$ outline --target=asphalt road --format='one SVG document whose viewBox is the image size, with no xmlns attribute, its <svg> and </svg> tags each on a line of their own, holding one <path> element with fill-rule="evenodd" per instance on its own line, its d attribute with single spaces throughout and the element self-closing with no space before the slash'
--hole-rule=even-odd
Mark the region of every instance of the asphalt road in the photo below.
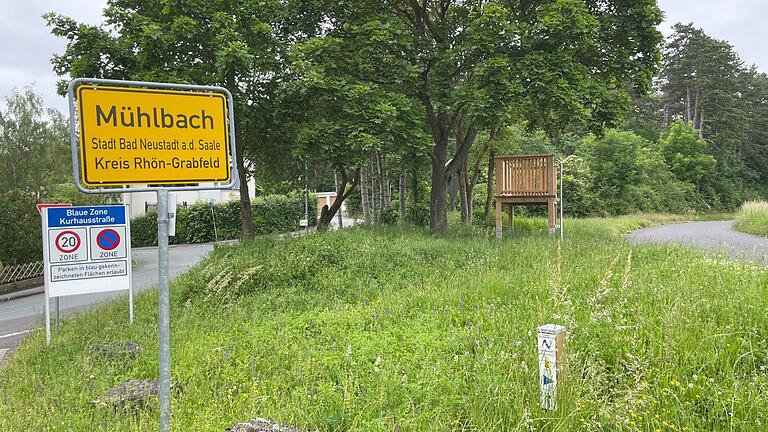
<svg viewBox="0 0 768 432">
<path fill-rule="evenodd" d="M 29 330 L 40 326 L 43 320 L 44 308 L 44 294 L 41 293 L 6 301 L 0 303 L 0 350 L 7 348 L 13 348 Z M 132 273 L 134 292 L 137 293 L 158 285 L 157 248 L 138 248 L 132 250 L 132 258 L 137 264 Z M 198 244 L 196 245 L 176 245 L 170 247 L 170 276 L 174 277 L 202 259 L 214 248 L 212 244 Z M 67 317 L 96 305 L 128 294 L 126 292 L 102 293 L 62 297 L 60 301 L 60 309 L 62 318 Z M 54 303 L 52 299 L 52 313 Z M 128 313 L 126 309 L 126 318 Z"/>
<path fill-rule="evenodd" d="M 633 243 L 676 243 L 708 250 L 725 252 L 734 259 L 743 259 L 753 261 L 763 265 L 768 265 L 768 238 L 742 233 L 733 229 L 734 221 L 714 221 L 712 222 L 696 222 L 672 224 L 642 229 L 628 234 L 627 238 Z"/>
</svg>

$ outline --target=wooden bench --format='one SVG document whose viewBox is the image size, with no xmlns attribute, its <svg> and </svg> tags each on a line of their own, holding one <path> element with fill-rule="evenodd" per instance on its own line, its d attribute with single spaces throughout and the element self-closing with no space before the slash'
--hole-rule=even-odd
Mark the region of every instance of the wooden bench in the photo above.
<svg viewBox="0 0 768 432">
<path fill-rule="evenodd" d="M 504 156 L 495 158 L 496 184 L 496 238 L 502 238 L 502 213 L 504 204 L 509 206 L 510 226 L 513 226 L 514 216 L 514 206 L 523 205 L 547 205 L 548 211 L 548 226 L 550 234 L 554 234 L 557 227 L 557 207 L 560 202 L 558 198 L 557 176 L 556 161 L 553 154 L 544 155 Z"/>
</svg>

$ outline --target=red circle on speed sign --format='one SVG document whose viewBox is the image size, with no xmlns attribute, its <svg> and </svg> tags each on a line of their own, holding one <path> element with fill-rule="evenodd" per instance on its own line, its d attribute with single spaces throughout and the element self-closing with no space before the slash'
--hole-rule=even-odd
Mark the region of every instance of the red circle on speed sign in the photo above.
<svg viewBox="0 0 768 432">
<path fill-rule="evenodd" d="M 68 230 L 62 232 L 58 234 L 55 240 L 55 245 L 58 250 L 63 253 L 69 253 L 73 252 L 79 248 L 81 243 L 80 237 L 77 233 L 73 231 Z M 66 235 L 70 235 L 73 237 L 63 237 Z"/>
</svg>

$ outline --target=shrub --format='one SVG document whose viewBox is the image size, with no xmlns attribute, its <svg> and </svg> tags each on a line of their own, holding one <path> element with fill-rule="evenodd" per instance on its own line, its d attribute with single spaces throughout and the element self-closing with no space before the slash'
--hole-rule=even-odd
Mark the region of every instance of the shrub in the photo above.
<svg viewBox="0 0 768 432">
<path fill-rule="evenodd" d="M 4 215 L 5 219 L 0 225 L 0 265 L 12 265 L 42 260 L 41 219 L 36 210 L 34 198 L 22 191 L 15 189 L 0 195 L 0 214 Z"/>
<path fill-rule="evenodd" d="M 418 203 L 412 203 L 407 209 L 405 217 L 405 221 L 411 224 L 418 226 L 424 227 L 429 225 L 429 205 L 425 203 L 420 202 Z"/>
<path fill-rule="evenodd" d="M 155 245 L 157 244 L 157 225 L 156 223 L 157 215 L 156 211 L 149 211 L 143 215 L 131 220 L 131 247 L 141 247 Z"/>
<path fill-rule="evenodd" d="M 205 203 L 197 203 L 187 207 L 178 209 L 176 217 L 176 235 L 170 238 L 170 244 L 204 243 L 219 240 L 237 239 L 241 234 L 240 209 L 240 200 L 216 204 L 212 207 Z M 299 229 L 299 220 L 304 217 L 304 198 L 302 192 L 288 195 L 270 195 L 257 197 L 251 201 L 255 231 L 256 235 L 294 231 Z M 131 235 L 133 248 L 157 245 L 157 214 L 153 211 L 132 220 Z M 316 197 L 311 196 L 309 205 L 310 225 L 315 223 Z"/>
<path fill-rule="evenodd" d="M 392 225 L 397 223 L 399 216 L 398 210 L 392 207 L 381 210 L 380 221 L 381 223 L 387 225 Z"/>
</svg>

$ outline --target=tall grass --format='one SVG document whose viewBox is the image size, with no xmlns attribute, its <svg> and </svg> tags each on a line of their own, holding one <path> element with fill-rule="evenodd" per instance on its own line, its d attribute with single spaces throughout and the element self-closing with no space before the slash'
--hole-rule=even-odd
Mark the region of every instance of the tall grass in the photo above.
<svg viewBox="0 0 768 432">
<path fill-rule="evenodd" d="M 740 208 L 736 216 L 735 228 L 740 231 L 757 235 L 768 236 L 768 201 L 746 201 Z"/>
<path fill-rule="evenodd" d="M 674 246 L 630 246 L 618 233 L 653 222 L 636 217 L 616 220 L 570 220 L 566 226 L 567 238 L 562 243 L 538 232 L 519 232 L 500 243 L 467 229 L 443 239 L 409 227 L 354 229 L 294 239 L 269 238 L 215 249 L 211 257 L 178 279 L 172 286 L 172 378 L 179 388 L 173 401 L 173 430 L 218 431 L 257 415 L 319 431 L 726 431 L 763 431 L 768 427 L 768 289 L 764 269 Z M 155 295 L 138 295 L 136 324 L 126 325 L 126 302 L 107 305 L 64 324 L 48 349 L 39 333 L 29 338 L 0 373 L 0 430 L 80 431 L 84 430 L 155 431 L 158 404 L 127 412 L 90 403 L 120 381 L 157 377 L 157 328 Z M 552 322 L 568 327 L 567 383 L 555 412 L 540 410 L 535 326 Z M 106 361 L 88 354 L 94 342 L 136 340 L 144 349 L 137 359 Z"/>
</svg>

